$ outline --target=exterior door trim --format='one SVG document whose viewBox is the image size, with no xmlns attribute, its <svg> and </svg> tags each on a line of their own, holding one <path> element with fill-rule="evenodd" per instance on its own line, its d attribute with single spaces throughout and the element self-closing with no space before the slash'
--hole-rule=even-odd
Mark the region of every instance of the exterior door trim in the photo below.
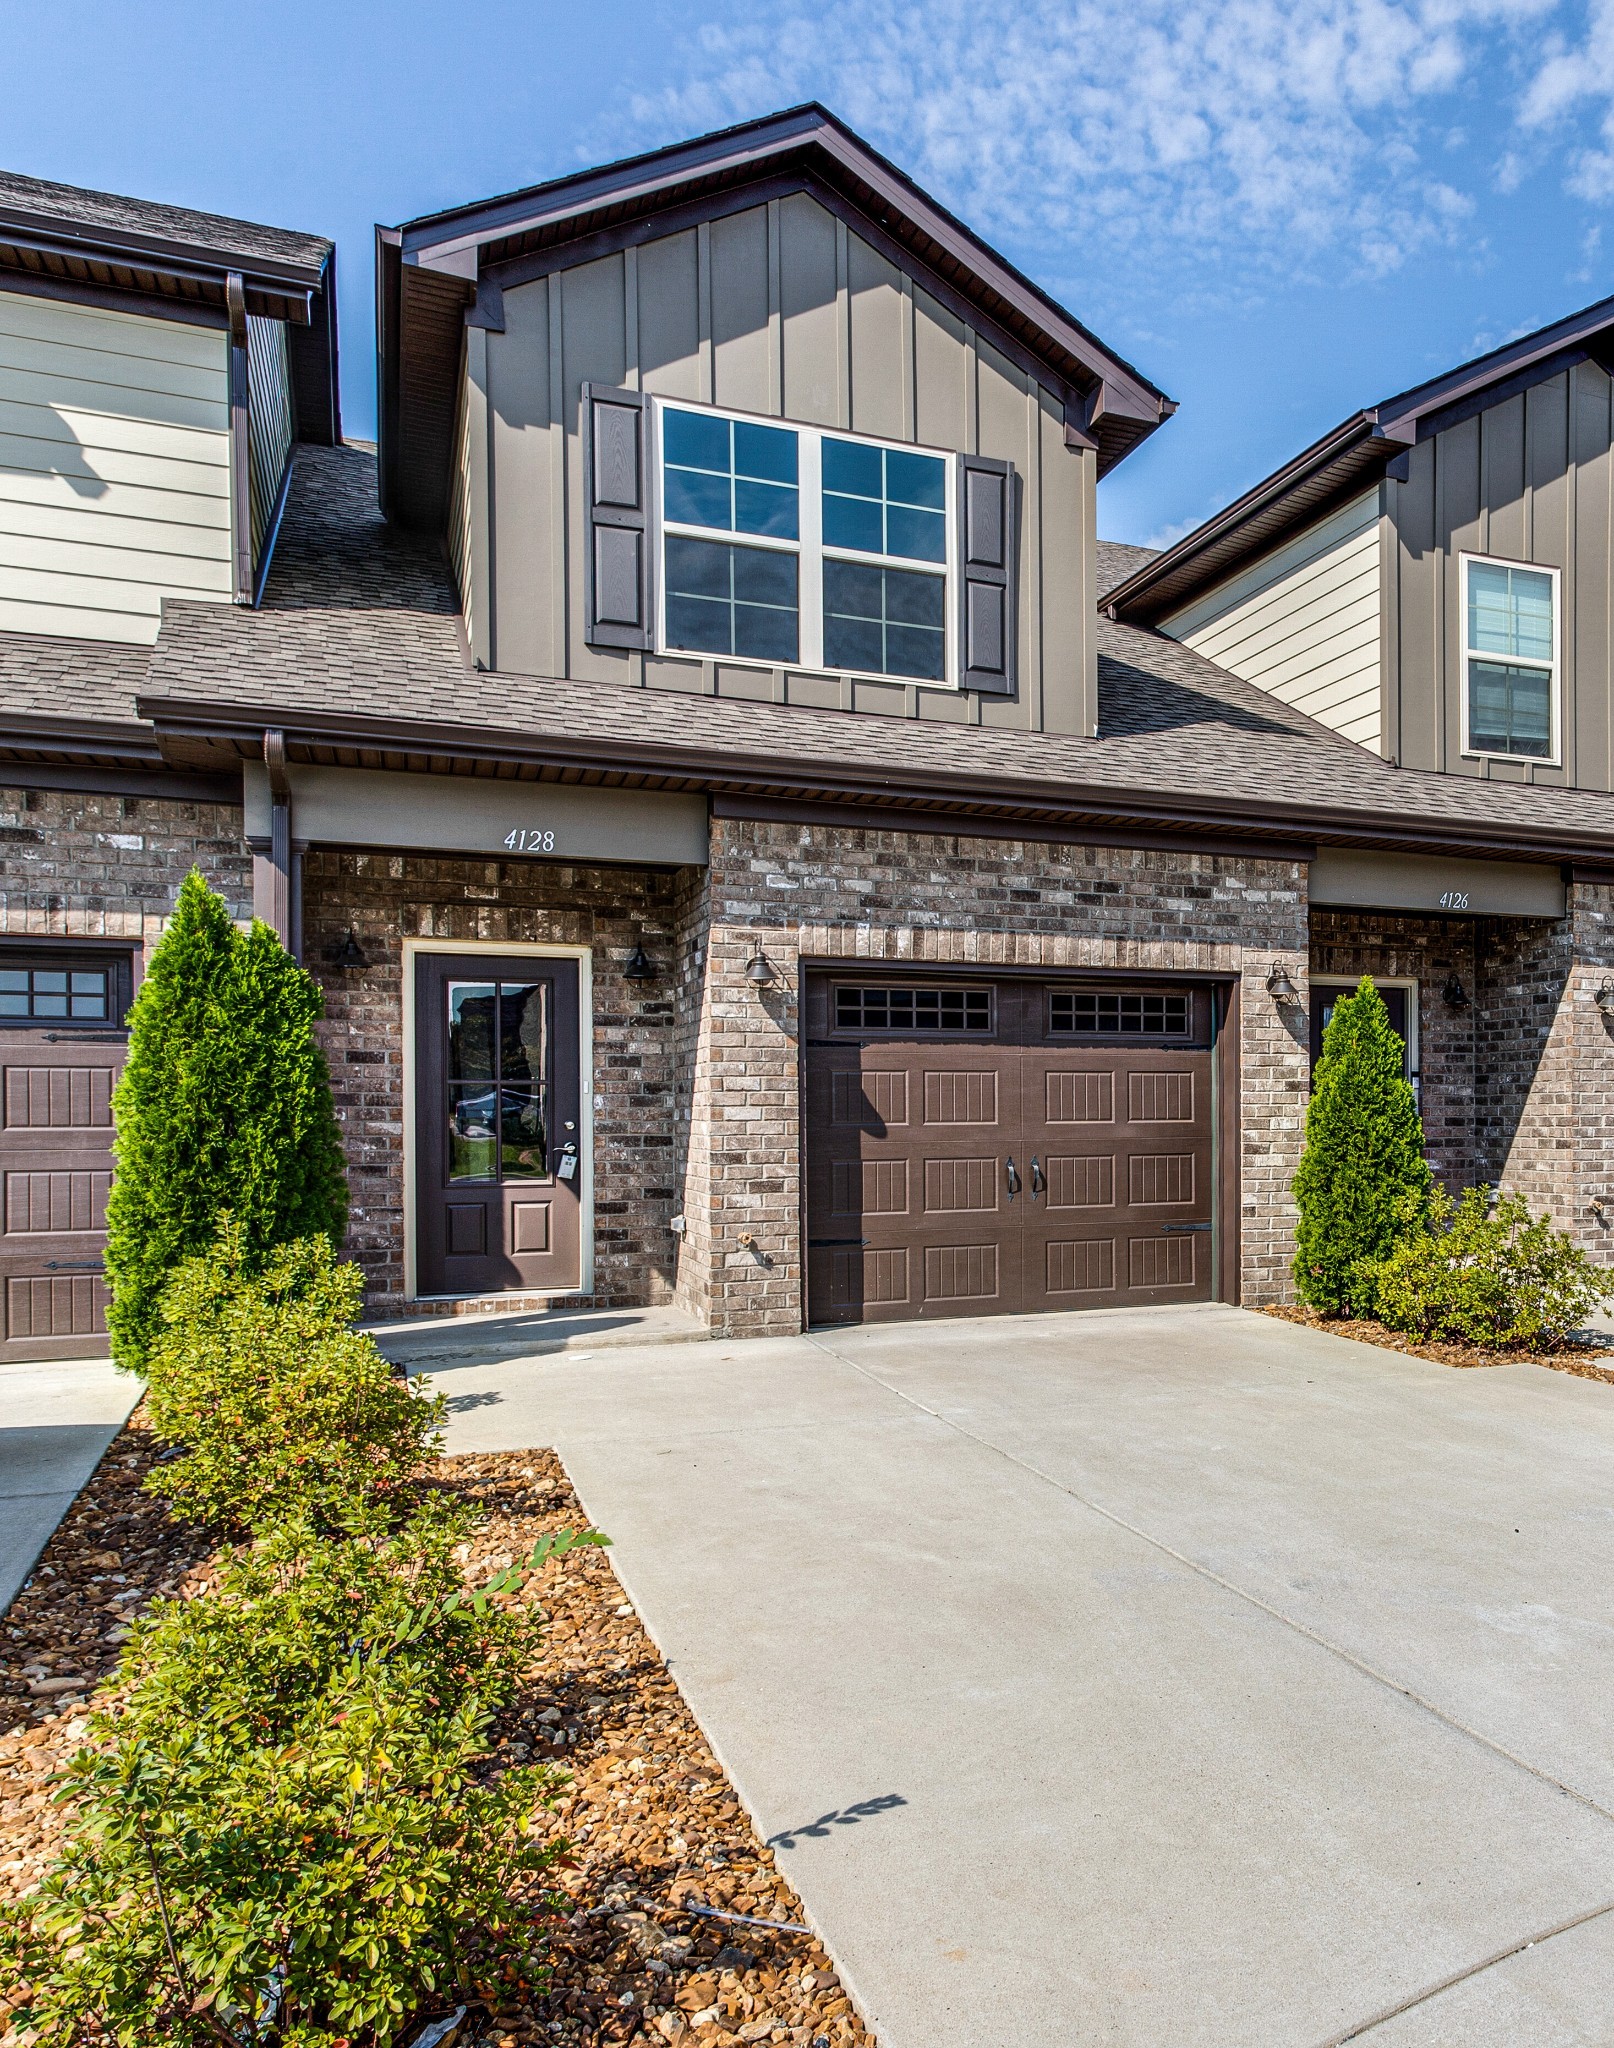
<svg viewBox="0 0 1614 2048">
<path fill-rule="evenodd" d="M 592 1293 L 594 1281 L 594 1123 L 591 947 L 486 940 L 410 939 L 403 940 L 402 1014 L 403 1066 L 404 1279 L 406 1300 L 422 1299 L 417 1286 L 416 1191 L 417 1136 L 416 1129 L 416 962 L 422 954 L 478 955 L 576 961 L 579 979 L 579 1088 L 583 1167 L 580 1198 L 579 1293 Z"/>
</svg>

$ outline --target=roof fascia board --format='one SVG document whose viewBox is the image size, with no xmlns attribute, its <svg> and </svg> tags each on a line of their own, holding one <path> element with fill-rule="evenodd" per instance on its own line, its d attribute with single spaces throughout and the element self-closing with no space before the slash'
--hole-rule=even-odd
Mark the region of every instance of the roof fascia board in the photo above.
<svg viewBox="0 0 1614 2048">
<path fill-rule="evenodd" d="M 1381 433 L 1393 427 L 1408 444 L 1424 440 L 1544 382 L 1589 359 L 1591 352 L 1584 343 L 1577 343 L 1533 356 L 1508 376 L 1471 380 L 1444 395 L 1439 403 L 1406 411 L 1381 427 Z"/>
<path fill-rule="evenodd" d="M 442 235 L 442 216 L 398 229 L 404 262 L 475 280 L 481 246 L 518 232 L 536 232 L 584 214 L 599 204 L 637 205 L 703 171 L 760 169 L 787 149 L 817 149 L 895 214 L 909 220 L 954 260 L 1081 363 L 1094 384 L 1103 386 L 1109 414 L 1157 426 L 1176 409 L 1174 404 L 1031 281 L 829 115 L 815 108 L 769 121 L 748 141 L 719 135 L 630 165 L 631 178 L 611 168 L 465 213 L 463 227 Z M 890 237 L 907 267 L 919 260 L 896 235 Z M 858 220 L 880 227 L 879 213 L 858 205 Z M 546 190 L 555 194 L 546 205 L 532 203 Z M 713 200 L 704 201 L 706 217 L 713 217 Z"/>
<path fill-rule="evenodd" d="M 232 268 L 258 280 L 311 291 L 317 288 L 324 272 L 326 257 L 314 264 L 207 247 L 180 239 L 78 222 L 43 211 L 25 210 L 0 204 L 0 228 L 7 233 L 34 237 L 62 253 L 105 258 L 140 256 L 156 260 L 155 267 L 179 266 L 217 276 Z"/>
<path fill-rule="evenodd" d="M 172 260 L 118 244 L 91 244 L 81 240 L 64 239 L 9 225 L 0 216 L 0 243 L 60 259 L 150 272 L 182 282 L 221 290 L 230 272 L 239 273 L 254 292 L 284 304 L 286 312 L 275 315 L 298 325 L 309 324 L 312 298 L 322 272 L 316 275 L 311 285 L 300 280 L 286 281 L 258 266 L 244 267 L 233 259 L 221 258 L 214 262 Z"/>
<path fill-rule="evenodd" d="M 732 129 L 671 148 L 547 183 L 501 199 L 477 203 L 403 224 L 396 231 L 407 260 L 431 261 L 439 255 L 486 244 L 514 232 L 537 230 L 586 212 L 603 203 L 630 204 L 721 164 L 738 168 L 762 162 L 819 130 L 825 117 L 817 110 L 802 109 L 752 126 L 759 131 L 749 144 L 738 142 Z"/>
<path fill-rule="evenodd" d="M 141 694 L 136 707 L 162 738 L 211 740 L 251 755 L 268 727 L 283 730 L 287 745 L 398 751 L 438 759 L 459 758 L 675 777 L 700 785 L 782 795 L 849 796 L 866 801 L 969 805 L 976 815 L 999 814 L 1008 825 L 1016 808 L 1050 819 L 1091 814 L 1106 820 L 1136 821 L 1187 829 L 1262 829 L 1282 838 L 1514 858 L 1560 861 L 1607 849 L 1608 830 L 1422 819 L 1401 810 L 1356 809 L 1267 799 L 1208 799 L 1179 792 L 1062 781 L 1057 785 L 1020 778 L 887 768 L 877 772 L 781 758 L 777 751 L 756 754 L 609 738 L 526 735 L 496 729 L 274 708 L 233 706 Z"/>
<path fill-rule="evenodd" d="M 1414 421 L 1572 346 L 1588 351 L 1592 338 L 1614 327 L 1614 298 L 1605 299 L 1534 333 L 1380 403 L 1372 410 L 1384 422 Z"/>
</svg>

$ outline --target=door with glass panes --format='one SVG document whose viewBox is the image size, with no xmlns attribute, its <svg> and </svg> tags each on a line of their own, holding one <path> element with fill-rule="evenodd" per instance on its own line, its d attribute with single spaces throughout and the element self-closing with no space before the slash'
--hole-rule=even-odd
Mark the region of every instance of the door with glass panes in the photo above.
<svg viewBox="0 0 1614 2048">
<path fill-rule="evenodd" d="M 580 1285 L 581 1199 L 584 1173 L 580 1085 L 578 964 L 572 960 L 486 955 L 421 955 L 416 972 L 417 1291 L 423 1295 L 463 1296 L 506 1291 L 565 1293 Z"/>
</svg>

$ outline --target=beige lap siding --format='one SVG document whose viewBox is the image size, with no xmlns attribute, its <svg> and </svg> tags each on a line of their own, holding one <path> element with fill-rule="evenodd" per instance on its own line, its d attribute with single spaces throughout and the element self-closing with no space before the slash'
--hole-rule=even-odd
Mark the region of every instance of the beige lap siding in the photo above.
<svg viewBox="0 0 1614 2048">
<path fill-rule="evenodd" d="M 224 894 L 235 917 L 250 915 L 250 857 L 241 841 L 241 811 L 236 805 L 39 790 L 6 789 L 0 782 L 0 930 L 9 935 L 119 940 L 149 950 L 164 930 L 185 875 L 193 864 Z"/>
<path fill-rule="evenodd" d="M 1242 1279 L 1246 1301 L 1285 1296 L 1293 1232 L 1289 1185 L 1298 1155 L 1308 1075 L 1304 1025 L 1278 1013 L 1264 987 L 1272 960 L 1280 958 L 1303 989 L 1307 955 L 1304 869 L 1293 862 L 713 820 L 708 909 L 693 887 L 681 901 L 687 1035 L 694 1040 L 691 1113 L 685 1132 L 683 1207 L 686 1219 L 678 1298 L 725 1335 L 779 1334 L 801 1325 L 798 961 L 806 956 L 905 967 L 930 961 L 1072 970 L 1099 967 L 1241 976 Z M 744 975 L 759 936 L 777 977 L 759 996 Z"/>
<path fill-rule="evenodd" d="M 594 1148 L 595 1284 L 591 1300 L 602 1306 L 665 1302 L 673 1293 L 675 1006 L 672 875 L 635 869 L 344 853 L 315 849 L 304 858 L 304 961 L 327 989 L 323 1031 L 348 1162 L 352 1202 L 348 1249 L 364 1268 L 376 1307 L 402 1300 L 404 1283 L 402 944 L 405 938 L 590 947 L 594 982 Z M 627 983 L 620 970 L 640 937 L 659 975 L 649 984 Z M 369 963 L 362 969 L 339 969 L 333 957 L 351 927 Z"/>
</svg>

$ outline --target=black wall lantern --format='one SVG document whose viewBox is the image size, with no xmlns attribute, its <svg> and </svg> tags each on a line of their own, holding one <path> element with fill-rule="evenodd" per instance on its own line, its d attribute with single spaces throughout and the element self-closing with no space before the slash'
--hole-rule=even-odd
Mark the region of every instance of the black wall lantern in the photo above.
<svg viewBox="0 0 1614 2048">
<path fill-rule="evenodd" d="M 368 965 L 368 960 L 357 938 L 354 929 L 350 927 L 342 940 L 333 950 L 330 956 L 332 966 L 344 970 L 361 970 Z"/>
<path fill-rule="evenodd" d="M 1614 982 L 1605 981 L 1594 994 L 1594 1001 L 1605 1021 L 1614 1022 Z"/>
<path fill-rule="evenodd" d="M 1455 1011 L 1461 1011 L 1469 1007 L 1470 999 L 1459 977 L 1454 973 L 1448 977 L 1441 990 L 1441 998 L 1446 1007 Z"/>
<path fill-rule="evenodd" d="M 623 976 L 626 981 L 633 983 L 646 983 L 656 979 L 656 971 L 641 942 L 635 944 L 624 965 Z"/>
<path fill-rule="evenodd" d="M 771 984 L 774 978 L 774 969 L 764 953 L 760 938 L 756 942 L 754 954 L 746 966 L 745 977 L 759 995 L 764 988 Z"/>
<path fill-rule="evenodd" d="M 1273 964 L 1266 981 L 1266 987 L 1275 1004 L 1281 1007 L 1299 1002 L 1298 991 L 1282 962 Z"/>
</svg>

